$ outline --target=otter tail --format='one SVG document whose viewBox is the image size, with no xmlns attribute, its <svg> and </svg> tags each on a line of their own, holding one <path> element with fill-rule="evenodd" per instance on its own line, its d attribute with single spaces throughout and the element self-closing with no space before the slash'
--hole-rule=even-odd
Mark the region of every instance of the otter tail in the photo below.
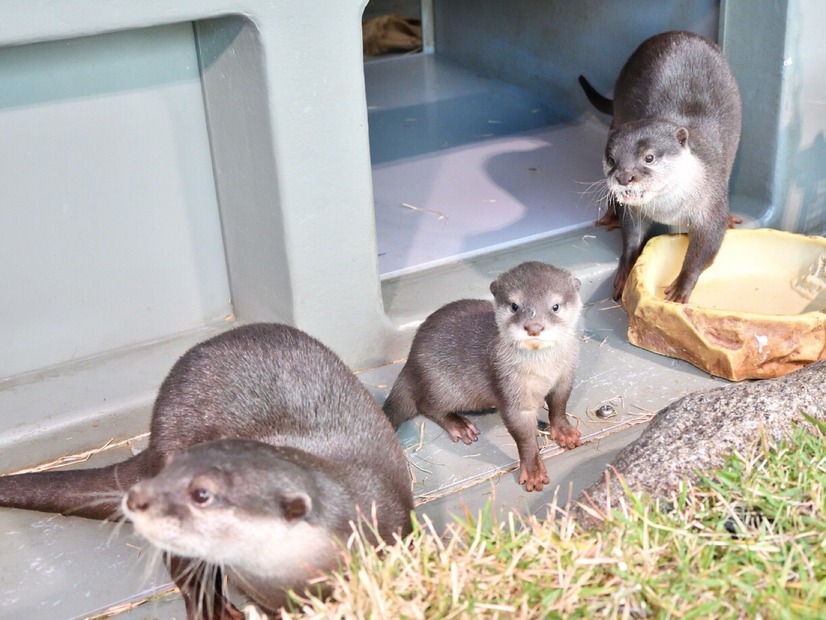
<svg viewBox="0 0 826 620">
<path fill-rule="evenodd" d="M 121 495 L 134 484 L 147 475 L 146 452 L 142 452 L 126 461 L 102 468 L 73 470 L 57 470 L 0 476 L 0 506 L 103 520 L 116 516 L 119 511 Z"/>
<path fill-rule="evenodd" d="M 589 102 L 599 111 L 609 115 L 613 115 L 613 101 L 597 92 L 584 76 L 580 75 L 578 79 L 579 83 L 584 91 Z"/>
<path fill-rule="evenodd" d="M 383 410 L 389 419 L 394 429 L 398 429 L 401 424 L 417 415 L 417 410 L 415 402 L 404 375 L 402 372 L 394 384 L 383 406 Z"/>
</svg>

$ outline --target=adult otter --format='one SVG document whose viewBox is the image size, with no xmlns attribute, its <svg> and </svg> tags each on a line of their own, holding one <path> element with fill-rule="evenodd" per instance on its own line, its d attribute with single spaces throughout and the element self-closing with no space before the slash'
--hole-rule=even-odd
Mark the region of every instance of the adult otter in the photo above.
<svg viewBox="0 0 826 620">
<path fill-rule="evenodd" d="M 741 97 L 729 65 L 718 46 L 697 34 L 686 32 L 667 32 L 649 38 L 641 44 L 624 65 L 616 83 L 613 101 L 598 94 L 582 75 L 579 80 L 589 100 L 598 110 L 613 115 L 603 161 L 609 193 L 609 214 L 598 223 L 611 224 L 613 212 L 619 219 L 622 231 L 623 248 L 613 286 L 614 300 L 621 297 L 628 275 L 639 255 L 653 221 L 688 229 L 689 245 L 680 273 L 664 293 L 667 300 L 683 303 L 688 301 L 699 276 L 713 260 L 719 250 L 726 229 L 733 220 L 729 219 L 728 186 L 741 131 Z"/>
<path fill-rule="evenodd" d="M 338 556 L 334 540 L 348 537 L 351 522 L 361 514 L 375 518 L 376 532 L 384 541 L 409 532 L 412 497 L 405 459 L 389 423 L 368 391 L 333 352 L 303 332 L 285 325 L 255 324 L 233 329 L 193 347 L 177 361 L 161 386 L 154 406 L 148 449 L 125 462 L 99 469 L 34 473 L 0 477 L 0 505 L 98 519 L 117 517 L 120 502 L 148 539 L 171 553 L 170 570 L 184 597 L 189 618 L 240 618 L 240 612 L 225 598 L 220 572 L 224 569 L 239 588 L 270 612 L 285 602 L 285 591 L 334 566 Z M 220 568 L 202 573 L 210 576 L 210 582 L 192 578 L 194 565 L 203 560 Z M 248 518 L 248 526 L 223 529 Z M 178 527 L 178 534 L 170 537 L 168 528 Z"/>
<path fill-rule="evenodd" d="M 445 428 L 453 440 L 469 444 L 478 438 L 479 430 L 472 421 L 455 413 L 459 411 L 477 411 L 496 407 L 517 445 L 520 462 L 519 482 L 529 491 L 541 489 L 550 482 L 536 442 L 536 411 L 545 400 L 549 409 L 549 433 L 562 447 L 573 448 L 580 445 L 580 433 L 566 418 L 566 405 L 572 389 L 579 348 L 580 284 L 568 271 L 538 262 L 525 262 L 500 275 L 490 286 L 495 300 L 461 300 L 448 304 L 431 314 L 420 326 L 414 338 L 409 356 L 383 406 L 395 429 L 419 412 Z"/>
</svg>

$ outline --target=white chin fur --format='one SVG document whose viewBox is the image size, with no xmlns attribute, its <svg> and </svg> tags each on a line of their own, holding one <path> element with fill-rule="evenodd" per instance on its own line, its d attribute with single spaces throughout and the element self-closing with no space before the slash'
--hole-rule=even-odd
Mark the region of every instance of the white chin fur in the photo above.
<svg viewBox="0 0 826 620">
<path fill-rule="evenodd" d="M 202 543 L 196 544 L 191 544 L 190 538 L 181 531 L 179 524 L 176 520 L 160 518 L 154 519 L 147 519 L 142 513 L 128 515 L 137 533 L 160 550 L 184 557 L 206 559 L 207 554 Z"/>
<path fill-rule="evenodd" d="M 613 193 L 616 199 L 622 204 L 634 206 L 641 206 L 646 204 L 651 201 L 656 194 L 652 191 L 632 190 L 627 190 L 613 189 Z"/>
<path fill-rule="evenodd" d="M 615 179 L 609 179 L 609 190 L 621 204 L 639 208 L 644 215 L 655 221 L 670 225 L 685 225 L 687 216 L 686 209 L 686 201 L 695 201 L 701 198 L 706 182 L 706 175 L 702 162 L 685 148 L 679 156 L 670 158 L 660 163 L 643 187 L 635 183 L 633 187 L 619 185 Z"/>
<path fill-rule="evenodd" d="M 529 338 L 521 338 L 517 340 L 517 346 L 522 349 L 531 350 L 541 350 L 553 347 L 557 342 L 540 338 Z"/>
</svg>

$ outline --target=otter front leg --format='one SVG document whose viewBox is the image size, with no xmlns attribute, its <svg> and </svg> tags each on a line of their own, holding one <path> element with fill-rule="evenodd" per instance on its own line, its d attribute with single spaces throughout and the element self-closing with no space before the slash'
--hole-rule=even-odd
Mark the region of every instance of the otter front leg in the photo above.
<svg viewBox="0 0 826 620">
<path fill-rule="evenodd" d="M 621 224 L 623 248 L 613 286 L 613 298 L 616 302 L 621 299 L 628 276 L 640 254 L 651 223 L 641 215 L 625 205 L 617 204 L 617 209 Z"/>
<path fill-rule="evenodd" d="M 447 432 L 454 443 L 461 439 L 467 446 L 476 441 L 481 433 L 475 423 L 469 419 L 452 412 L 440 417 L 425 415 L 435 421 Z"/>
<path fill-rule="evenodd" d="M 516 442 L 520 462 L 519 485 L 524 484 L 527 491 L 541 491 L 545 485 L 550 482 L 544 463 L 541 459 L 536 437 L 537 433 L 537 419 L 535 410 L 521 410 L 517 407 L 510 407 L 504 406 L 500 413 L 507 429 Z"/>
<path fill-rule="evenodd" d="M 557 442 L 562 448 L 571 449 L 581 445 L 581 432 L 570 423 L 567 417 L 566 410 L 567 403 L 572 389 L 572 380 L 563 382 L 545 396 L 549 411 L 549 436 Z"/>
<path fill-rule="evenodd" d="M 621 227 L 621 221 L 619 215 L 618 217 L 617 203 L 616 199 L 611 195 L 608 200 L 606 211 L 595 223 L 595 226 L 605 226 L 608 231 Z"/>
<path fill-rule="evenodd" d="M 700 275 L 711 263 L 720 249 L 728 224 L 727 206 L 721 206 L 725 210 L 722 217 L 716 218 L 704 226 L 694 226 L 689 233 L 689 241 L 687 250 L 680 273 L 671 285 L 665 289 L 665 299 L 679 303 L 687 303 Z"/>
<path fill-rule="evenodd" d="M 196 561 L 172 555 L 168 557 L 168 564 L 170 573 L 173 580 L 178 587 L 184 600 L 188 620 L 243 620 L 244 616 L 225 596 L 222 571 L 220 569 L 200 566 Z"/>
</svg>

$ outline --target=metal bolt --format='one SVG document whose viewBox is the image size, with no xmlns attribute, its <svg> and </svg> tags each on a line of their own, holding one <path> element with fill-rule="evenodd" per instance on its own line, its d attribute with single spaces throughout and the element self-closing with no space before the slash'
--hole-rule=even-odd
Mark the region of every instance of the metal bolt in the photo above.
<svg viewBox="0 0 826 620">
<path fill-rule="evenodd" d="M 601 419 L 606 419 L 611 418 L 617 415 L 616 409 L 610 404 L 605 403 L 598 407 L 594 412 L 596 416 Z"/>
</svg>

